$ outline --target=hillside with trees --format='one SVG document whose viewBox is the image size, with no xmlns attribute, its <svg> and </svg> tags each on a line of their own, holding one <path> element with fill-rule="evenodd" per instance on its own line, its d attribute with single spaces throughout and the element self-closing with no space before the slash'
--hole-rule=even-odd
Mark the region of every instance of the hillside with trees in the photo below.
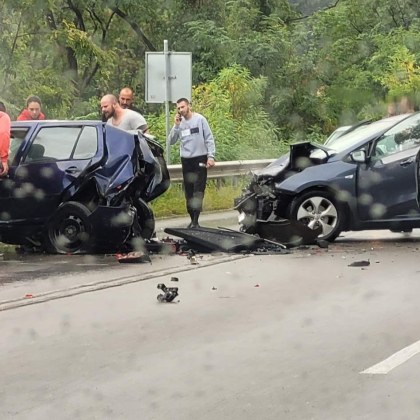
<svg viewBox="0 0 420 420">
<path fill-rule="evenodd" d="M 208 117 L 218 141 L 218 160 L 275 157 L 287 143 L 303 138 L 322 139 L 336 127 L 366 118 L 378 118 L 384 114 L 387 102 L 404 94 L 418 95 L 420 85 L 420 10 L 416 0 L 340 0 L 336 1 L 308 0 L 157 0 L 153 2 L 126 0 L 60 0 L 54 1 L 4 0 L 0 5 L 0 100 L 5 102 L 12 117 L 16 117 L 28 95 L 37 94 L 42 98 L 45 112 L 49 118 L 98 118 L 99 98 L 106 93 L 117 93 L 121 87 L 128 85 L 135 90 L 138 106 L 143 109 L 153 132 L 163 143 L 165 135 L 163 106 L 144 103 L 145 79 L 145 51 L 161 51 L 166 38 L 172 51 L 191 51 L 193 55 L 194 108 Z"/>
</svg>

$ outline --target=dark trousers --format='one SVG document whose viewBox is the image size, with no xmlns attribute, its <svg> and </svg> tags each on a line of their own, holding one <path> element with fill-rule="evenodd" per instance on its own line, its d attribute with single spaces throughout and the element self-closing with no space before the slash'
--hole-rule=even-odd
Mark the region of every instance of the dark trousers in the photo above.
<svg viewBox="0 0 420 420">
<path fill-rule="evenodd" d="M 207 156 L 207 155 L 190 158 L 181 158 L 183 176 L 184 190 L 187 210 L 192 219 L 194 213 L 198 213 L 202 211 L 202 206 L 207 178 L 207 169 L 205 165 L 207 162 Z M 204 166 L 200 166 L 199 163 L 204 164 Z"/>
</svg>

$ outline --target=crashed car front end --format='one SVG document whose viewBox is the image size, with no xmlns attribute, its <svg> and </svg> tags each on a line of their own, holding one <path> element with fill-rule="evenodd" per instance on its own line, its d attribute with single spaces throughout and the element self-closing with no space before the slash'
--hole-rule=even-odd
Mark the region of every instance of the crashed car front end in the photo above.
<svg viewBox="0 0 420 420">
<path fill-rule="evenodd" d="M 247 233 L 256 233 L 261 234 L 261 229 L 267 230 L 267 223 L 272 223 L 272 229 L 275 229 L 276 224 L 283 223 L 288 217 L 291 203 L 296 193 L 292 191 L 282 188 L 284 181 L 312 166 L 318 165 L 326 162 L 330 156 L 327 149 L 319 145 L 315 145 L 308 142 L 304 142 L 291 145 L 289 153 L 284 155 L 272 163 L 262 170 L 252 173 L 251 180 L 247 186 L 243 191 L 241 196 L 235 199 L 234 204 L 234 208 L 239 212 L 238 219 L 240 230 Z"/>
<path fill-rule="evenodd" d="M 163 149 L 153 138 L 149 138 L 140 133 L 134 134 L 133 141 L 125 141 L 126 150 L 107 136 L 107 159 L 105 164 L 90 173 L 74 193 L 70 199 L 84 195 L 84 191 L 88 190 L 96 192 L 89 195 L 97 202 L 90 218 L 95 238 L 96 249 L 103 250 L 114 249 L 123 247 L 129 249 L 136 248 L 136 244 L 142 244 L 144 239 L 148 239 L 154 234 L 155 222 L 153 212 L 148 203 L 165 192 L 169 186 L 170 181 L 169 174 L 163 155 Z M 109 133 L 110 128 L 106 127 Z"/>
</svg>

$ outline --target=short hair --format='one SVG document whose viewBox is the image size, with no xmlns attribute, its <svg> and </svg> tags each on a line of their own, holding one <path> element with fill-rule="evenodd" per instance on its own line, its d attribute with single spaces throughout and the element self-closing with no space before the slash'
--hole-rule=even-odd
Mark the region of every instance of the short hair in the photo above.
<svg viewBox="0 0 420 420">
<path fill-rule="evenodd" d="M 125 91 L 129 91 L 134 97 L 134 93 L 133 89 L 127 86 L 125 87 L 124 87 L 121 89 L 119 94 L 121 94 L 121 92 Z"/>
<path fill-rule="evenodd" d="M 107 94 L 102 97 L 101 101 L 103 100 L 108 101 L 112 104 L 114 104 L 118 103 L 117 97 L 115 95 L 111 94 Z"/>
<path fill-rule="evenodd" d="M 186 102 L 189 106 L 190 102 L 187 98 L 181 98 L 177 100 L 176 103 L 179 104 L 181 102 Z"/>
<path fill-rule="evenodd" d="M 42 104 L 41 100 L 38 96 L 34 95 L 30 95 L 26 100 L 26 107 L 28 107 L 30 103 L 35 102 L 42 106 Z"/>
<path fill-rule="evenodd" d="M 0 111 L 6 113 L 7 111 L 6 112 L 6 107 L 4 103 L 1 101 L 0 102 Z"/>
</svg>

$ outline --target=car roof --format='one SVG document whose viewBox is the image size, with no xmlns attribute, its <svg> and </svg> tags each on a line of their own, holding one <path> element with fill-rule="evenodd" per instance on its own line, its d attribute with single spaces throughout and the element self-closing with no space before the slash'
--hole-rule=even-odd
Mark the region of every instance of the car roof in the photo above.
<svg viewBox="0 0 420 420">
<path fill-rule="evenodd" d="M 67 126 L 76 125 L 91 125 L 106 124 L 100 120 L 25 120 L 23 121 L 12 121 L 12 127 L 21 127 L 39 125 L 43 125 L 47 126 L 50 125 L 54 126 L 62 124 Z"/>
</svg>

